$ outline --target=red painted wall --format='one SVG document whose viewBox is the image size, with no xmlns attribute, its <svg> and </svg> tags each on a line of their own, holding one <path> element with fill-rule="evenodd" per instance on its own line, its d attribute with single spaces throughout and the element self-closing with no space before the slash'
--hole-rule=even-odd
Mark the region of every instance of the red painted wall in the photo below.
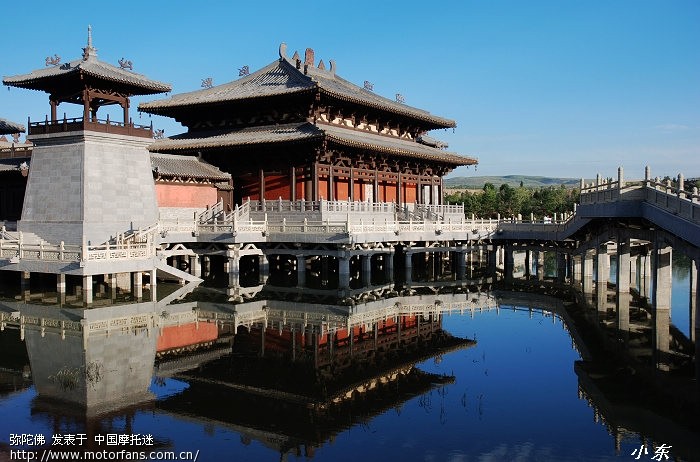
<svg viewBox="0 0 700 462">
<path fill-rule="evenodd" d="M 346 178 L 334 178 L 335 200 L 342 201 L 346 201 L 349 197 L 349 180 Z"/>
<path fill-rule="evenodd" d="M 216 324 L 210 323 L 200 322 L 199 325 L 192 323 L 175 326 L 164 327 L 157 341 L 157 351 L 159 352 L 181 347 L 212 341 L 218 339 L 218 330 Z"/>
<path fill-rule="evenodd" d="M 161 183 L 156 183 L 155 186 L 158 206 L 163 207 L 204 207 L 217 203 L 217 190 L 215 186 L 210 184 L 191 184 L 185 183 L 181 184 Z"/>
<path fill-rule="evenodd" d="M 290 179 L 288 175 L 269 175 L 265 174 L 265 200 L 278 200 L 280 197 L 284 200 L 289 200 L 291 192 L 290 183 Z"/>
<path fill-rule="evenodd" d="M 404 203 L 415 203 L 417 196 L 417 184 L 403 184 Z"/>
</svg>

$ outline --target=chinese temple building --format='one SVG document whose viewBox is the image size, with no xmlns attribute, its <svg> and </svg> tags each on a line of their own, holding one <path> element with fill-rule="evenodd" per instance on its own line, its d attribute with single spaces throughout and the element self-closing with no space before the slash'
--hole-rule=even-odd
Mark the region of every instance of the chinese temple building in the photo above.
<svg viewBox="0 0 700 462">
<path fill-rule="evenodd" d="M 429 130 L 456 127 L 455 122 L 380 96 L 368 88 L 361 88 L 340 77 L 334 60 L 327 69 L 323 61 L 315 62 L 313 50 L 307 48 L 303 62 L 296 53 L 291 59 L 286 56 L 286 45 L 281 44 L 278 59 L 258 71 L 226 84 L 141 104 L 139 111 L 172 117 L 188 128 L 187 133 L 156 141 L 148 149 L 161 153 L 198 155 L 233 175 L 233 194 L 237 204 L 245 200 L 308 200 L 390 202 L 400 204 L 442 204 L 442 177 L 457 166 L 477 164 L 476 159 L 444 151 L 446 144 L 426 136 Z"/>
</svg>

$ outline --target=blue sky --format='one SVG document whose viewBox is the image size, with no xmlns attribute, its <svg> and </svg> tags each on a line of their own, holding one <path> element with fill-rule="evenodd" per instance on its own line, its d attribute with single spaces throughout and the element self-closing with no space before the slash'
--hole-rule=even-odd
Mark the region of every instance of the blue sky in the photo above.
<svg viewBox="0 0 700 462">
<path fill-rule="evenodd" d="M 460 168 L 451 175 L 496 175 L 519 174 L 575 177 L 614 176 L 618 165 L 624 165 L 627 178 L 642 178 L 644 165 L 651 165 L 653 175 L 700 175 L 700 1 L 558 1 L 328 2 L 310 4 L 269 1 L 261 2 L 98 2 L 16 3 L 4 9 L 0 24 L 6 42 L 0 72 L 4 76 L 22 74 L 44 66 L 45 56 L 59 54 L 64 62 L 78 57 L 86 41 L 86 25 L 91 24 L 99 58 L 115 64 L 121 56 L 134 61 L 135 71 L 172 84 L 175 93 L 196 90 L 207 76 L 218 85 L 238 78 L 238 68 L 248 64 L 252 72 L 276 59 L 279 42 L 286 41 L 290 53 L 314 47 L 317 59 L 336 59 L 339 75 L 359 85 L 369 79 L 379 94 L 392 98 L 395 93 L 404 94 L 406 103 L 458 121 L 457 129 L 431 133 L 451 144 L 448 150 L 480 158 L 478 170 Z M 47 94 L 14 88 L 0 92 L 0 116 L 18 122 L 42 119 L 49 110 Z M 154 125 L 172 135 L 183 131 L 178 123 L 154 117 Z M 79 107 L 63 104 L 58 111 L 80 116 Z M 151 123 L 146 114 L 135 122 Z M 135 104 L 154 97 L 135 98 Z"/>
</svg>

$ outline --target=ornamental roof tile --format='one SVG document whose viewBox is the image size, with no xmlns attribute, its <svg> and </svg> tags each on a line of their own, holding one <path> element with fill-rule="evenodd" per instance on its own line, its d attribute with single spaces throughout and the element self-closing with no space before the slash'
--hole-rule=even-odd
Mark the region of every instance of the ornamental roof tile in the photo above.
<svg viewBox="0 0 700 462">
<path fill-rule="evenodd" d="M 26 131 L 24 126 L 2 118 L 0 118 L 0 135 L 19 133 Z"/>
<path fill-rule="evenodd" d="M 336 75 L 334 63 L 329 70 L 308 65 L 305 75 L 304 69 L 297 69 L 295 63 L 284 57 L 249 75 L 234 81 L 218 86 L 181 94 L 174 95 L 170 98 L 141 103 L 138 110 L 150 113 L 168 115 L 173 109 L 196 105 L 217 104 L 250 99 L 290 94 L 316 90 L 333 98 L 410 117 L 443 128 L 456 126 L 456 121 L 433 115 L 426 111 L 397 102 L 360 87 Z"/>
<path fill-rule="evenodd" d="M 183 177 L 197 179 L 206 179 L 219 182 L 230 180 L 231 175 L 220 170 L 216 167 L 203 161 L 196 157 L 192 156 L 151 153 L 151 163 L 154 172 L 163 177 Z"/>
<path fill-rule="evenodd" d="M 469 165 L 478 163 L 476 159 L 448 152 L 407 139 L 403 139 L 362 130 L 356 130 L 332 124 L 313 124 L 306 122 L 293 124 L 252 127 L 237 130 L 197 132 L 193 134 L 188 133 L 156 141 L 147 148 L 153 152 L 181 152 L 205 149 L 218 149 L 245 146 L 319 140 L 324 138 L 330 142 L 351 147 L 368 149 L 401 156 L 443 162 L 453 165 Z"/>
</svg>

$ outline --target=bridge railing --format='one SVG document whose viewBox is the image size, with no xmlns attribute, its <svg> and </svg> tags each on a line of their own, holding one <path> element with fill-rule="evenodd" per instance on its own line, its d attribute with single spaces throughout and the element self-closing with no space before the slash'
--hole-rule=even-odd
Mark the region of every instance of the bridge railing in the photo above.
<svg viewBox="0 0 700 462">
<path fill-rule="evenodd" d="M 652 179 L 650 169 L 647 165 L 645 169 L 645 178 L 641 181 L 624 181 L 622 168 L 618 168 L 618 179 L 601 180 L 599 174 L 594 184 L 587 185 L 581 179 L 581 192 L 580 201 L 581 205 L 622 200 L 643 200 L 675 215 L 693 222 L 700 224 L 700 195 L 696 185 L 687 190 L 684 177 L 681 173 L 673 180 L 667 178 L 663 180 L 658 177 Z"/>
</svg>

